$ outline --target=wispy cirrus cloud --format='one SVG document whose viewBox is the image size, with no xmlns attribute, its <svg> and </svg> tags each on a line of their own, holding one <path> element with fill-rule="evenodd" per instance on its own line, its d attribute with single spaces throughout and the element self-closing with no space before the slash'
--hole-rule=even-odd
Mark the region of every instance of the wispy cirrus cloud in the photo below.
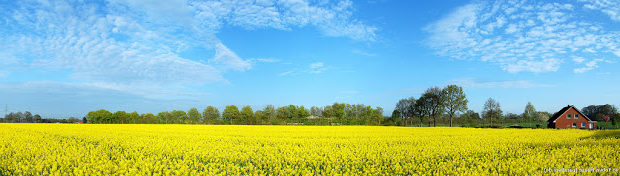
<svg viewBox="0 0 620 176">
<path fill-rule="evenodd" d="M 278 76 L 282 77 L 283 76 L 290 76 L 297 75 L 301 73 L 318 74 L 322 73 L 327 70 L 328 70 L 329 67 L 327 66 L 322 62 L 315 62 L 309 64 L 305 67 L 299 68 L 294 68 L 291 70 L 278 74 Z"/>
<path fill-rule="evenodd" d="M 326 70 L 328 69 L 325 67 L 323 62 L 314 62 L 316 63 L 312 63 L 309 65 L 309 69 L 308 72 L 313 74 L 317 74 L 321 73 Z"/>
<path fill-rule="evenodd" d="M 598 68 L 599 66 L 598 64 L 601 62 L 610 63 L 614 63 L 611 61 L 599 58 L 595 59 L 593 59 L 586 62 L 585 62 L 584 67 L 578 68 L 573 69 L 574 73 L 582 73 Z M 585 61 L 585 60 L 579 60 L 579 58 L 575 58 L 577 59 L 576 62 L 579 61 L 581 61 L 578 63 L 581 63 Z"/>
<path fill-rule="evenodd" d="M 202 1 L 180 0 L 161 1 L 143 0 L 106 0 L 101 2 L 85 1 L 26 1 L 4 2 L 0 9 L 0 50 L 2 62 L 7 65 L 15 66 L 14 58 L 22 59 L 18 64 L 37 69 L 68 69 L 72 71 L 71 78 L 86 84 L 109 85 L 132 91 L 122 87 L 145 85 L 161 87 L 165 89 L 185 84 L 200 84 L 226 81 L 222 73 L 232 71 L 242 72 L 251 69 L 253 64 L 260 62 L 275 62 L 275 59 L 245 59 L 236 53 L 217 37 L 217 33 L 225 26 L 237 26 L 249 30 L 264 28 L 271 28 L 281 30 L 292 30 L 307 26 L 314 27 L 324 35 L 335 37 L 344 37 L 359 41 L 374 41 L 376 28 L 365 24 L 353 17 L 353 5 L 351 1 L 345 0 L 329 3 L 300 0 L 270 1 Z M 204 56 L 211 59 L 207 62 L 201 62 L 182 57 L 180 53 L 190 48 L 203 48 L 215 51 L 215 56 Z M 9 75 L 10 71 L 4 70 L 3 75 Z"/>
<path fill-rule="evenodd" d="M 449 81 L 449 84 L 453 84 L 461 86 L 465 88 L 474 89 L 494 89 L 525 88 L 536 88 L 553 87 L 554 85 L 545 84 L 532 82 L 527 80 L 513 80 L 491 81 L 485 81 L 477 79 L 469 78 L 464 78 L 462 79 L 457 79 Z"/>
<path fill-rule="evenodd" d="M 458 8 L 425 28 L 430 35 L 427 41 L 429 45 L 436 50 L 439 55 L 459 59 L 484 61 L 497 64 L 504 70 L 511 73 L 526 72 L 532 72 L 536 73 L 557 71 L 567 58 L 574 56 L 590 58 L 599 56 L 620 57 L 620 32 L 605 30 L 605 26 L 583 18 L 592 8 L 601 9 L 614 9 L 616 5 L 612 5 L 606 1 L 598 1 L 582 3 L 574 1 L 567 3 L 554 3 L 512 0 L 514 1 L 481 2 L 477 1 Z M 615 14 L 609 10 L 602 10 L 614 19 Z"/>
<path fill-rule="evenodd" d="M 620 3 L 616 1 L 612 0 L 578 0 L 581 2 L 585 3 L 584 6 L 585 8 L 594 10 L 598 10 L 607 15 L 613 20 L 618 21 L 620 21 Z"/>
</svg>

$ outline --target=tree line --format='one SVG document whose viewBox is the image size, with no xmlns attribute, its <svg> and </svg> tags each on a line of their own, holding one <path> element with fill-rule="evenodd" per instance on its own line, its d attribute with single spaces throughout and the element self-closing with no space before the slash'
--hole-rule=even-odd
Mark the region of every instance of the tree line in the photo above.
<svg viewBox="0 0 620 176">
<path fill-rule="evenodd" d="M 545 127 L 540 123 L 545 123 L 552 116 L 551 112 L 537 111 L 531 102 L 527 103 L 524 110 L 521 114 L 508 113 L 504 114 L 500 104 L 496 99 L 490 98 L 485 102 L 482 113 L 478 113 L 468 109 L 468 100 L 461 86 L 453 85 L 449 85 L 443 88 L 432 87 L 423 92 L 418 99 L 412 96 L 407 98 L 400 99 L 396 104 L 391 116 L 387 121 L 387 125 L 410 126 L 423 126 L 425 122 L 430 126 L 437 126 L 438 122 L 452 126 L 457 122 L 460 126 L 481 127 L 499 127 L 508 124 L 525 124 L 525 127 Z M 606 122 L 611 121 L 613 126 L 616 126 L 616 121 L 620 116 L 615 106 L 607 104 L 605 105 L 590 105 L 582 109 L 582 113 L 593 120 Z"/>
<path fill-rule="evenodd" d="M 80 120 L 76 118 L 72 117 L 66 119 L 44 118 L 38 114 L 34 114 L 34 115 L 30 112 L 28 111 L 24 111 L 26 112 L 11 112 L 5 115 L 4 118 L 0 118 L 0 123 L 72 123 L 79 122 Z"/>
<path fill-rule="evenodd" d="M 116 124 L 139 123 L 168 124 L 225 124 L 248 125 L 277 125 L 282 124 L 315 125 L 381 125 L 385 119 L 383 115 L 383 109 L 379 107 L 372 108 L 371 106 L 360 104 L 336 103 L 320 107 L 314 106 L 309 109 L 303 106 L 291 105 L 276 107 L 272 105 L 268 105 L 261 109 L 254 111 L 250 105 L 244 106 L 240 109 L 235 105 L 228 105 L 221 113 L 215 106 L 208 106 L 199 112 L 197 108 L 191 108 L 186 112 L 182 110 L 176 110 L 160 112 L 155 115 L 151 113 L 139 114 L 135 111 L 130 113 L 123 111 L 117 111 L 113 113 L 104 109 L 89 112 L 85 117 L 88 123 L 107 123 Z"/>
<path fill-rule="evenodd" d="M 504 113 L 499 102 L 492 98 L 487 99 L 481 114 L 468 109 L 468 100 L 461 86 L 449 85 L 442 88 L 434 87 L 429 88 L 421 94 L 419 98 L 411 97 L 400 99 L 392 112 L 391 116 L 385 117 L 383 113 L 383 108 L 359 104 L 335 103 L 321 107 L 315 106 L 308 108 L 296 105 L 289 105 L 277 107 L 270 105 L 265 106 L 261 109 L 255 110 L 250 105 L 244 106 L 240 109 L 234 105 L 227 105 L 221 113 L 215 106 L 207 106 L 201 112 L 196 108 L 191 108 L 187 112 L 182 110 L 163 111 L 156 114 L 150 113 L 139 114 L 135 111 L 131 112 L 121 111 L 111 112 L 104 109 L 89 112 L 82 120 L 72 117 L 64 119 L 43 118 L 39 115 L 26 111 L 6 114 L 4 118 L 0 118 L 1 123 L 75 123 L 79 122 L 101 124 L 224 124 L 247 125 L 372 125 L 405 126 L 434 126 L 441 125 L 479 127 L 497 127 L 511 123 L 528 124 L 524 127 L 543 127 L 552 114 L 547 112 L 537 111 L 531 102 L 527 103 L 522 114 Z M 581 112 L 593 120 L 601 122 L 610 122 L 615 128 L 617 120 L 620 116 L 616 107 L 612 105 L 607 104 L 603 105 L 590 105 L 583 108 Z"/>
<path fill-rule="evenodd" d="M 412 126 L 415 121 L 419 122 L 419 127 L 423 126 L 423 123 L 426 118 L 429 125 L 432 121 L 434 127 L 437 125 L 437 119 L 442 117 L 445 113 L 448 117 L 450 126 L 453 126 L 454 118 L 456 117 L 457 113 L 465 111 L 469 108 L 467 107 L 468 101 L 462 89 L 463 88 L 456 85 L 449 85 L 443 88 L 435 87 L 428 88 L 417 100 L 414 96 L 399 100 L 392 114 L 392 120 L 399 125 L 406 126 Z"/>
</svg>

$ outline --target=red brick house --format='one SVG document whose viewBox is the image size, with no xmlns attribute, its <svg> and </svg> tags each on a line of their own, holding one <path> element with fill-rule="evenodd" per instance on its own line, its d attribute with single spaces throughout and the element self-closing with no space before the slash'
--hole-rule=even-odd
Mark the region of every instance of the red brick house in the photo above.
<svg viewBox="0 0 620 176">
<path fill-rule="evenodd" d="M 585 115 L 579 111 L 576 107 L 572 105 L 568 105 L 557 112 L 548 120 L 548 128 L 564 128 L 587 129 L 596 129 L 596 121 L 593 121 Z"/>
</svg>

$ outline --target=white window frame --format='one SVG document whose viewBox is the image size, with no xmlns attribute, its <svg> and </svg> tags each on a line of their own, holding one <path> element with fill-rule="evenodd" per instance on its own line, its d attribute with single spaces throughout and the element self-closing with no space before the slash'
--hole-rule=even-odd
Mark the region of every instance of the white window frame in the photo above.
<svg viewBox="0 0 620 176">
<path fill-rule="evenodd" d="M 586 127 L 586 123 L 582 122 L 581 125 L 581 127 Z"/>
<path fill-rule="evenodd" d="M 576 123 L 572 123 L 572 127 L 575 128 L 577 127 L 577 124 Z"/>
<path fill-rule="evenodd" d="M 571 114 L 567 114 L 566 117 L 567 119 L 571 119 L 571 117 L 572 119 Z"/>
<path fill-rule="evenodd" d="M 579 119 L 579 114 L 575 114 L 574 117 L 574 119 Z"/>
</svg>

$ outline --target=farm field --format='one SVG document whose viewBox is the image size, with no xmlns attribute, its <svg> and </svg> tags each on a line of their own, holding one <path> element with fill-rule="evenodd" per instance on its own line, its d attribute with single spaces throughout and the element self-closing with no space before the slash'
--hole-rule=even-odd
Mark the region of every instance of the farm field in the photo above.
<svg viewBox="0 0 620 176">
<path fill-rule="evenodd" d="M 548 129 L 488 129 L 439 127 L 431 128 L 366 126 L 244 126 L 208 125 L 80 124 L 0 124 L 0 175 L 200 175 L 350 175 L 388 175 L 453 174 L 460 175 L 483 174 L 519 175 L 542 174 L 547 169 L 597 169 L 612 168 L 611 174 L 618 174 L 612 170 L 620 168 L 619 131 L 556 130 Z"/>
</svg>

